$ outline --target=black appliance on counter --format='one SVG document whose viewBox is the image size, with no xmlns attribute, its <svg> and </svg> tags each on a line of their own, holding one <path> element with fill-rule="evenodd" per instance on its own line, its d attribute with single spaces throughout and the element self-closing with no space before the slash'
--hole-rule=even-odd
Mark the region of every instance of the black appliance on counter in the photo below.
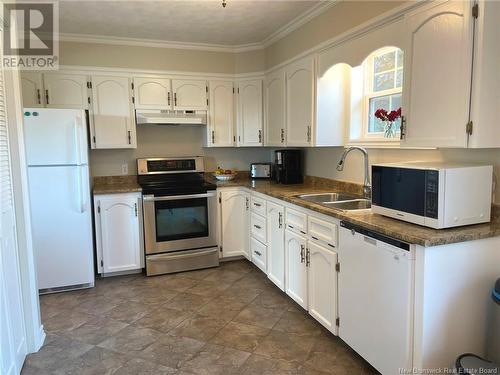
<svg viewBox="0 0 500 375">
<path fill-rule="evenodd" d="M 277 183 L 286 184 L 296 184 L 303 183 L 303 163 L 302 150 L 285 149 L 287 150 L 275 150 L 275 163 L 274 167 L 275 173 L 275 179 Z"/>
</svg>

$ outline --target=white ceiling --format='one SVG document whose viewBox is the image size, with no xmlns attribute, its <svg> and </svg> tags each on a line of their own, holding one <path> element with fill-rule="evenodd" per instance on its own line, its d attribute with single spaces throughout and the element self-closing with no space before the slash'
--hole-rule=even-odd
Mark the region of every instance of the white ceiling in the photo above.
<svg viewBox="0 0 500 375">
<path fill-rule="evenodd" d="M 289 24 L 304 18 L 331 2 L 309 1 L 259 0 L 255 1 L 227 0 L 227 7 L 223 8 L 220 0 L 201 0 L 191 1 L 166 0 L 162 1 L 60 1 L 60 30 L 63 34 L 79 34 L 88 36 L 143 39 L 147 40 L 218 45 L 232 47 L 260 43 L 282 31 Z"/>
</svg>

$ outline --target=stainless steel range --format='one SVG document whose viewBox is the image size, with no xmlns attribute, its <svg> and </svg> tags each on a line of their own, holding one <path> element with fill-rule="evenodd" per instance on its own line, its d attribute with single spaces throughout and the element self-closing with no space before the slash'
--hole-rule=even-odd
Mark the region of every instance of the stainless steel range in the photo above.
<svg viewBox="0 0 500 375">
<path fill-rule="evenodd" d="M 205 182 L 204 177 L 204 161 L 202 157 L 185 157 L 183 158 L 156 158 L 138 159 L 138 182 L 143 189 L 144 225 L 146 261 L 146 272 L 148 276 L 204 268 L 218 266 L 219 260 L 216 238 L 217 202 L 215 185 Z"/>
</svg>

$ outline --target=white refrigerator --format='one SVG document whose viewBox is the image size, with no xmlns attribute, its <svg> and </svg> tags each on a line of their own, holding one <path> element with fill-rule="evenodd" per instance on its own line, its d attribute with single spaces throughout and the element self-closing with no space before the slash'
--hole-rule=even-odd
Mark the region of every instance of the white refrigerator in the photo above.
<svg viewBox="0 0 500 375">
<path fill-rule="evenodd" d="M 94 286 L 94 269 L 92 223 L 90 200 L 90 186 L 88 158 L 86 114 L 83 110 L 24 108 L 24 130 L 28 171 L 33 242 L 37 271 L 38 287 L 41 293 L 83 288 Z"/>
</svg>

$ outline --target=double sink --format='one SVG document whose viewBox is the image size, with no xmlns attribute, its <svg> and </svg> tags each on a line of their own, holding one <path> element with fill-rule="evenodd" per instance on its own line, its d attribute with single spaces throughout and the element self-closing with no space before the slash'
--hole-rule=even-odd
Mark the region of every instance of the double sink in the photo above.
<svg viewBox="0 0 500 375">
<path fill-rule="evenodd" d="M 305 194 L 297 195 L 296 197 L 305 201 L 318 204 L 329 208 L 336 209 L 342 211 L 352 211 L 370 209 L 371 207 L 371 200 L 365 198 L 350 194 L 341 192 L 334 192 L 332 193 L 327 193 Z"/>
</svg>

